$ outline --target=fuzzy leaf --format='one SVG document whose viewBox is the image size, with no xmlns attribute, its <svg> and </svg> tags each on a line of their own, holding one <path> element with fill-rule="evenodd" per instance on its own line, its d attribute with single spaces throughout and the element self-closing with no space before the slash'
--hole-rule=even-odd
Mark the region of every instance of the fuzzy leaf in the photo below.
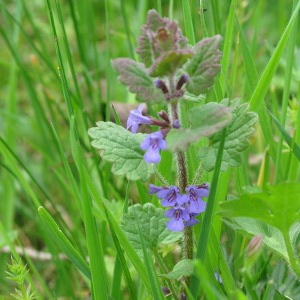
<svg viewBox="0 0 300 300">
<path fill-rule="evenodd" d="M 219 34 L 210 38 L 206 38 L 197 43 L 192 50 L 193 50 L 194 54 L 193 58 L 188 62 L 185 68 L 190 77 L 190 79 L 186 86 L 186 90 L 192 94 L 197 95 L 205 93 L 214 83 L 214 78 L 219 72 L 221 67 L 220 62 L 222 54 L 219 50 L 220 43 L 222 38 Z"/>
<path fill-rule="evenodd" d="M 242 195 L 238 200 L 228 201 L 221 204 L 220 214 L 225 218 L 229 219 L 232 224 L 239 226 L 244 230 L 251 234 L 259 234 L 263 235 L 265 244 L 270 248 L 276 251 L 285 259 L 289 262 L 289 260 L 283 236 L 289 236 L 292 247 L 295 246 L 296 241 L 299 234 L 300 208 L 300 187 L 299 183 L 283 183 L 276 186 L 269 186 L 266 191 L 258 193 L 246 194 Z"/>
<path fill-rule="evenodd" d="M 212 102 L 201 106 L 195 107 L 189 111 L 188 118 L 191 128 L 189 129 L 173 129 L 168 133 L 167 138 L 168 149 L 172 151 L 182 150 L 186 150 L 188 148 L 189 144 L 198 141 L 200 138 L 210 136 L 215 133 L 221 128 L 222 128 L 231 122 L 231 115 L 230 110 L 227 106 Z"/>
<path fill-rule="evenodd" d="M 227 127 L 226 138 L 223 155 L 221 169 L 222 171 L 226 171 L 229 166 L 238 167 L 242 163 L 242 159 L 240 152 L 244 151 L 248 148 L 249 144 L 248 138 L 254 131 L 253 127 L 257 120 L 257 114 L 253 112 L 248 112 L 249 105 L 246 103 L 240 104 L 239 98 L 231 101 L 230 106 L 232 109 L 232 119 L 231 123 Z M 203 147 L 200 151 L 199 157 L 202 162 L 202 165 L 205 170 L 210 171 L 214 169 L 217 154 L 220 143 L 222 136 L 222 132 L 218 132 L 210 138 L 210 147 Z M 224 99 L 220 104 L 228 105 L 228 99 Z"/>
<path fill-rule="evenodd" d="M 284 233 L 289 232 L 293 224 L 300 220 L 300 187 L 299 183 L 284 183 L 276 186 L 270 186 L 266 192 L 242 195 L 238 200 L 228 201 L 222 204 L 221 205 L 221 212 L 222 216 L 227 218 L 240 217 L 249 217 L 258 219 L 278 229 Z"/>
<path fill-rule="evenodd" d="M 244 234 L 253 236 L 258 235 L 263 236 L 263 241 L 266 246 L 270 249 L 278 253 L 283 258 L 287 261 L 289 261 L 287 251 L 282 234 L 279 230 L 259 220 L 251 218 L 241 217 L 233 218 L 229 220 L 224 220 L 225 223 L 230 226 L 233 230 L 238 231 Z"/>
<path fill-rule="evenodd" d="M 121 225 L 125 233 L 133 246 L 140 256 L 144 255 L 143 254 L 139 231 L 139 227 L 142 234 L 144 242 L 147 248 L 156 249 L 159 244 L 169 244 L 177 241 L 182 238 L 182 233 L 169 231 L 166 227 L 167 220 L 164 215 L 164 210 L 160 208 L 156 208 L 153 204 L 148 203 L 143 206 L 136 204 L 128 208 L 128 213 L 124 214 Z M 140 227 L 136 226 L 138 221 L 139 226 Z"/>
<path fill-rule="evenodd" d="M 133 134 L 122 127 L 111 122 L 97 122 L 97 127 L 89 128 L 88 133 L 94 140 L 92 142 L 92 146 L 100 150 L 102 150 L 101 155 L 103 159 L 112 163 L 112 172 L 117 175 L 125 175 L 128 180 L 147 180 L 155 170 L 155 167 L 151 164 L 146 163 L 143 158 L 144 152 L 140 147 L 140 145 L 145 135 L 141 134 Z"/>
<path fill-rule="evenodd" d="M 146 24 L 142 28 L 142 33 L 138 40 L 138 47 L 136 51 L 139 56 L 140 61 L 148 68 L 153 64 L 156 59 L 163 55 L 167 52 L 173 50 L 179 50 L 187 47 L 187 39 L 183 36 L 179 27 L 176 21 L 171 21 L 167 18 L 161 18 L 157 11 L 151 9 L 148 13 L 147 20 Z"/>
<path fill-rule="evenodd" d="M 192 275 L 193 273 L 194 265 L 192 260 L 187 259 L 183 259 L 176 264 L 171 272 L 167 274 L 161 274 L 160 277 L 168 278 L 174 280 L 178 279 L 182 277 L 187 277 Z"/>
<path fill-rule="evenodd" d="M 193 53 L 189 50 L 178 50 L 174 51 L 170 51 L 165 53 L 155 60 L 149 71 L 150 71 L 150 76 L 154 77 L 165 76 L 171 74 L 172 74 L 185 63 L 188 59 L 192 57 Z"/>
<path fill-rule="evenodd" d="M 159 101 L 166 100 L 162 92 L 154 86 L 152 78 L 148 75 L 145 68 L 143 64 L 138 63 L 130 59 L 124 58 L 119 58 L 112 61 L 112 65 L 120 75 L 118 78 L 123 84 L 128 86 L 129 91 L 136 94 L 136 99 L 142 102 L 149 101 L 153 102 L 154 101 Z"/>
</svg>

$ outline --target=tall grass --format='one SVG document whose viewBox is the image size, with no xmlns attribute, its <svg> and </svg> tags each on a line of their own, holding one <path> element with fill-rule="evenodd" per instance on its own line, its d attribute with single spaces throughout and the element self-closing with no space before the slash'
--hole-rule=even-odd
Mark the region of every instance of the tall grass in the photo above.
<svg viewBox="0 0 300 300">
<path fill-rule="evenodd" d="M 189 299 L 196 299 L 200 291 L 208 299 L 226 299 L 236 294 L 236 299 L 273 299 L 280 292 L 284 293 L 290 283 L 289 295 L 294 296 L 299 292 L 296 279 L 281 258 L 265 249 L 256 263 L 257 276 L 252 276 L 249 282 L 243 272 L 245 250 L 250 238 L 226 226 L 218 214 L 220 202 L 228 198 L 240 196 L 244 191 L 289 180 L 299 182 L 299 146 L 300 141 L 299 78 L 299 1 L 278 1 L 278 5 L 268 1 L 89 1 L 23 1 L 0 2 L 0 136 L 0 297 L 8 297 L 15 289 L 15 282 L 7 276 L 8 266 L 16 261 L 27 272 L 24 281 L 38 299 L 64 298 L 71 299 L 149 299 L 163 299 L 161 288 L 162 282 L 172 288 L 180 286 L 178 282 L 173 285 L 158 276 L 171 270 L 179 255 L 175 245 L 158 249 L 156 258 L 151 255 L 142 240 L 142 257 L 137 253 L 120 226 L 120 220 L 130 204 L 152 202 L 158 206 L 157 200 L 148 196 L 146 183 L 140 182 L 132 183 L 111 174 L 109 164 L 103 161 L 90 144 L 87 129 L 100 120 L 123 122 L 127 117 L 120 104 L 136 103 L 134 97 L 119 83 L 110 63 L 111 59 L 118 57 L 136 58 L 134 51 L 141 26 L 145 20 L 147 10 L 154 8 L 162 15 L 177 19 L 191 45 L 203 37 L 220 33 L 223 37 L 223 55 L 221 75 L 205 101 L 219 101 L 223 98 L 239 97 L 259 114 L 259 123 L 250 147 L 243 156 L 243 166 L 220 173 L 220 164 L 210 173 L 202 172 L 201 181 L 211 182 L 208 209 L 200 225 L 195 228 L 198 259 L 191 285 Z M 170 153 L 165 153 L 159 171 L 168 182 L 174 181 L 173 162 Z M 196 171 L 196 147 L 188 152 L 188 168 L 191 175 Z M 257 285 L 263 287 L 258 297 L 254 291 Z M 223 283 L 215 279 L 214 272 L 221 274 Z M 50 260 L 36 254 L 45 252 L 50 255 Z M 297 105 L 289 105 L 292 97 Z M 219 150 L 219 160 L 222 153 L 222 143 Z M 182 111 L 189 109 L 190 103 Z M 31 248 L 37 250 L 32 255 Z"/>
</svg>

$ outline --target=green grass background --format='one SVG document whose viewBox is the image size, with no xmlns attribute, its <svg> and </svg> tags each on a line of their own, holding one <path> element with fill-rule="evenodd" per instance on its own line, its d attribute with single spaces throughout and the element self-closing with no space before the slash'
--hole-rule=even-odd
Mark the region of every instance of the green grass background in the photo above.
<svg viewBox="0 0 300 300">
<path fill-rule="evenodd" d="M 16 284 L 7 278 L 7 265 L 12 255 L 21 267 L 25 263 L 29 271 L 24 284 L 29 284 L 37 299 L 88 299 L 92 294 L 94 299 L 157 299 L 161 297 L 156 275 L 152 278 L 146 275 L 155 269 L 151 257 L 145 256 L 145 263 L 138 258 L 118 225 L 123 211 L 132 203 L 158 202 L 147 194 L 147 184 L 128 182 L 111 174 L 109 164 L 104 162 L 90 145 L 87 129 L 100 120 L 111 120 L 111 102 L 135 104 L 135 98 L 117 80 L 117 76 L 109 61 L 120 56 L 137 59 L 134 49 L 148 10 L 154 8 L 163 15 L 177 20 L 192 45 L 204 37 L 220 33 L 223 37 L 222 71 L 213 89 L 208 93 L 206 101 L 219 101 L 223 98 L 240 98 L 259 114 L 259 121 L 249 149 L 243 154 L 243 166 L 220 174 L 216 196 L 217 201 L 223 201 L 228 195 L 239 196 L 243 190 L 286 181 L 299 181 L 299 162 L 265 109 L 269 109 L 296 143 L 300 143 L 299 131 L 300 127 L 299 99 L 300 89 L 300 39 L 297 13 L 293 14 L 293 8 L 299 9 L 298 1 L 284 0 L 260 1 L 256 0 L 166 1 L 107 1 L 74 1 L 34 0 L 2 1 L 0 3 L 0 243 L 0 298 L 8 299 Z M 290 295 L 297 295 L 297 282 L 282 260 L 265 249 L 257 263 L 260 276 L 249 282 L 241 273 L 244 252 L 249 239 L 223 226 L 219 216 L 215 216 L 209 225 L 213 230 L 208 239 L 206 263 L 198 266 L 203 277 L 201 289 L 207 299 L 220 299 L 233 290 L 239 299 L 270 299 L 276 296 L 274 285 L 288 286 Z M 170 249 L 160 249 L 158 255 L 165 260 L 168 270 L 179 260 L 179 251 L 175 246 Z M 171 183 L 174 178 L 169 153 L 165 153 L 160 170 Z M 221 264 L 226 283 L 222 286 L 210 278 L 210 270 Z M 27 256 L 28 248 L 52 254 L 50 259 Z M 192 148 L 188 156 L 190 176 L 198 168 Z M 211 181 L 212 174 L 203 173 L 202 181 Z M 260 298 L 252 292 L 257 285 L 261 289 Z M 194 230 L 199 237 L 201 225 Z M 149 105 L 149 111 L 155 111 L 157 107 Z M 60 253 L 65 253 L 69 259 L 61 258 Z M 221 257 L 217 255 L 221 251 L 225 254 Z"/>
</svg>

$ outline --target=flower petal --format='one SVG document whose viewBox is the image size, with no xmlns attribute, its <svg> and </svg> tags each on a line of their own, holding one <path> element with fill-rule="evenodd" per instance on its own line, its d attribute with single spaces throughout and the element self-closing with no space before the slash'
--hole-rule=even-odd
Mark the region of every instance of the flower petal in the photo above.
<svg viewBox="0 0 300 300">
<path fill-rule="evenodd" d="M 145 155 L 144 156 L 144 160 L 148 163 L 159 163 L 161 159 L 160 152 L 159 154 L 159 149 L 154 149 L 150 147 L 147 151 Z"/>
<path fill-rule="evenodd" d="M 151 143 L 151 139 L 149 135 L 147 135 L 140 145 L 140 148 L 143 150 L 145 150 L 150 147 Z"/>
<path fill-rule="evenodd" d="M 170 209 L 165 212 L 165 216 L 166 218 L 170 218 L 173 217 L 175 210 L 173 207 L 172 209 Z"/>
<path fill-rule="evenodd" d="M 176 221 L 175 219 L 171 219 L 166 225 L 169 230 L 174 231 L 182 231 L 184 227 L 184 223 L 183 223 L 182 219 L 180 219 Z"/>
<path fill-rule="evenodd" d="M 152 185 L 154 184 L 149 184 L 149 194 L 155 194 L 164 189 L 166 188 L 164 187 L 158 186 Z"/>
</svg>

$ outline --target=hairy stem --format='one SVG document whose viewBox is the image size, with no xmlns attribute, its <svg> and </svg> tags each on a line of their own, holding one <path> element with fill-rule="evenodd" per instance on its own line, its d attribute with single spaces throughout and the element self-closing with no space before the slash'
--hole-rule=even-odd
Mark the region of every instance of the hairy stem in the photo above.
<svg viewBox="0 0 300 300">
<path fill-rule="evenodd" d="M 176 156 L 178 175 L 180 192 L 185 193 L 185 190 L 188 185 L 188 174 L 186 157 L 184 152 L 180 151 L 176 151 L 175 156 Z M 183 258 L 188 259 L 193 259 L 193 231 L 192 227 L 185 227 L 184 230 L 183 256 Z M 174 124 L 174 121 L 179 120 L 179 112 L 178 101 L 175 99 L 171 99 L 169 106 L 169 112 L 170 116 L 171 124 Z M 175 87 L 174 83 L 173 78 L 170 78 L 170 86 L 171 94 L 174 95 L 174 91 Z M 190 283 L 190 277 L 185 277 L 184 282 L 188 287 Z M 182 291 L 184 285 L 182 282 Z"/>
<path fill-rule="evenodd" d="M 284 239 L 288 255 L 290 264 L 293 270 L 297 275 L 299 278 L 300 276 L 300 271 L 299 264 L 296 259 L 295 256 L 294 250 L 291 244 L 289 233 L 288 232 L 284 234 L 283 235 Z"/>
</svg>

